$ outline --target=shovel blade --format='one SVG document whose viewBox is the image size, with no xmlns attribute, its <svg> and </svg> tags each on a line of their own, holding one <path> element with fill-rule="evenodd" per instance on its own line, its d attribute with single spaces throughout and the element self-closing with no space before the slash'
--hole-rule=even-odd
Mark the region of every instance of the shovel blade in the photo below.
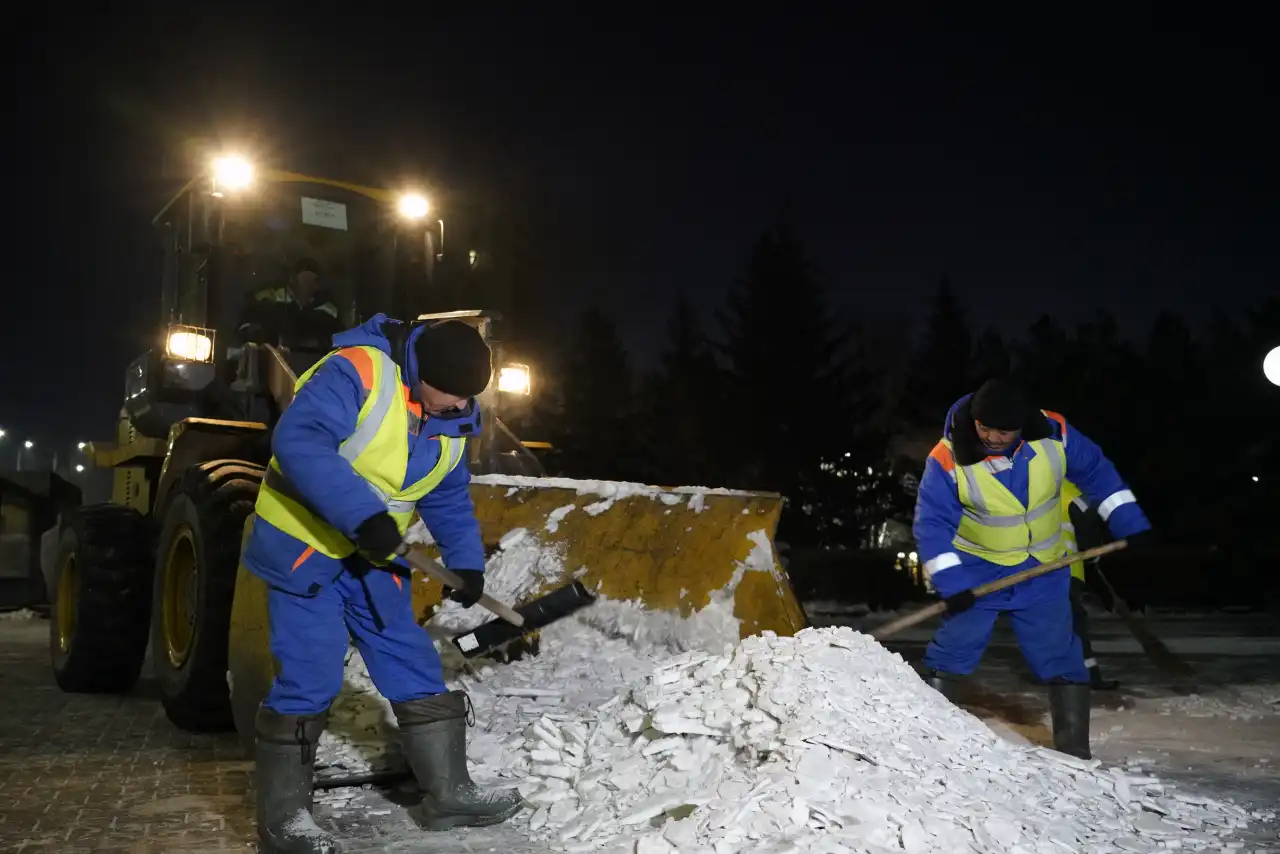
<svg viewBox="0 0 1280 854">
<path fill-rule="evenodd" d="M 479 657 L 512 641 L 570 615 L 593 602 L 596 597 L 580 582 L 574 582 L 513 609 L 525 619 L 523 627 L 517 627 L 501 619 L 492 620 L 469 632 L 452 639 L 453 644 L 467 659 Z"/>
</svg>

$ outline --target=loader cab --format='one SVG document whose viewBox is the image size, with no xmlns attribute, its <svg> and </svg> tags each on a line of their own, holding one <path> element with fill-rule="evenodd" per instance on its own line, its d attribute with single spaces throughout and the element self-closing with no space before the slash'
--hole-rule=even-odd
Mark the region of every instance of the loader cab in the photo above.
<svg viewBox="0 0 1280 854">
<path fill-rule="evenodd" d="M 270 422 L 271 403 L 263 397 L 274 381 L 260 348 L 243 346 L 238 333 L 255 293 L 288 294 L 295 267 L 304 257 L 319 266 L 321 287 L 336 310 L 338 328 L 350 328 L 379 310 L 398 317 L 415 315 L 428 294 L 441 246 L 441 228 L 424 197 L 287 172 L 255 170 L 247 161 L 227 157 L 185 185 L 153 220 L 163 252 L 162 294 L 159 333 L 153 347 L 128 366 L 124 408 L 141 435 L 164 439 L 174 424 L 191 417 Z M 324 354 L 328 345 L 275 340 L 293 373 L 302 373 Z"/>
</svg>

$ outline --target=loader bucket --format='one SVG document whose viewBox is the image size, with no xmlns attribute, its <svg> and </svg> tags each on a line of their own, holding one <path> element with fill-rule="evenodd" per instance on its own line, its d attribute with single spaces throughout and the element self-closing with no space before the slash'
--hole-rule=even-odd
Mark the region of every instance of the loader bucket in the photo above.
<svg viewBox="0 0 1280 854">
<path fill-rule="evenodd" d="M 487 554 L 486 592 L 513 606 L 577 580 L 598 596 L 635 602 L 650 610 L 689 616 L 715 601 L 731 608 L 743 638 L 766 630 L 790 636 L 804 627 L 805 619 L 786 574 L 777 561 L 773 540 L 783 503 L 777 494 L 691 488 L 659 488 L 625 483 L 490 475 L 473 477 L 472 494 Z M 241 566 L 233 604 L 229 664 L 233 707 L 241 737 L 251 742 L 253 716 L 272 679 L 274 666 L 267 643 L 265 585 Z M 413 574 L 413 605 L 420 622 L 442 601 L 440 584 Z"/>
<path fill-rule="evenodd" d="M 714 596 L 730 598 L 744 637 L 766 630 L 789 636 L 804 627 L 804 618 L 783 568 L 777 562 L 773 541 L 783 499 L 775 494 L 689 488 L 659 488 L 626 483 L 487 475 L 473 478 L 472 494 L 489 562 L 486 590 L 499 598 L 518 602 L 578 580 L 594 593 L 611 599 L 636 601 L 651 610 L 670 611 L 687 616 L 706 607 Z M 414 575 L 414 606 L 420 617 L 440 601 L 440 585 Z"/>
</svg>

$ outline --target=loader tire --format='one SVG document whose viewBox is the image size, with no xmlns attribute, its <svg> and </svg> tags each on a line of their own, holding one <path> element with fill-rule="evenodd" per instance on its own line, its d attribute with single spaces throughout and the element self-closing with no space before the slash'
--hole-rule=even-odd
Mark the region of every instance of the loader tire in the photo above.
<svg viewBox="0 0 1280 854">
<path fill-rule="evenodd" d="M 196 732 L 220 732 L 234 729 L 227 678 L 228 632 L 244 522 L 253 509 L 264 472 L 257 464 L 235 460 L 216 460 L 195 466 L 185 472 L 166 501 L 157 544 L 153 594 L 152 653 L 154 668 L 167 718 L 179 729 Z"/>
<path fill-rule="evenodd" d="M 78 693 L 125 693 L 135 686 L 145 660 L 150 613 L 151 567 L 145 518 L 133 508 L 112 504 L 98 504 L 71 509 L 63 515 L 50 599 L 50 652 L 55 681 L 63 691 Z"/>
</svg>

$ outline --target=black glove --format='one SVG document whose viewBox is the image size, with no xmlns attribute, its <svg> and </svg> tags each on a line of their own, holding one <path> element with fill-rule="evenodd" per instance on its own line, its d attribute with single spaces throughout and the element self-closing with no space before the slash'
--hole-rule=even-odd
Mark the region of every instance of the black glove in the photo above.
<svg viewBox="0 0 1280 854">
<path fill-rule="evenodd" d="M 401 546 L 402 538 L 395 520 L 386 512 L 382 512 L 368 518 L 355 529 L 356 544 L 360 550 L 379 560 L 388 559 Z"/>
<path fill-rule="evenodd" d="M 454 589 L 446 586 L 444 590 L 445 596 L 467 608 L 475 606 L 484 592 L 484 574 L 482 570 L 452 570 L 454 574 L 458 576 L 464 585 L 462 589 Z"/>
<path fill-rule="evenodd" d="M 946 606 L 946 612 L 953 614 L 957 614 L 966 610 L 972 607 L 976 601 L 976 597 L 972 590 L 966 589 L 943 600 Z"/>
<path fill-rule="evenodd" d="M 1126 537 L 1127 547 L 1121 554 L 1142 558 L 1148 556 L 1158 546 L 1157 537 L 1153 529 L 1148 529 Z"/>
</svg>

